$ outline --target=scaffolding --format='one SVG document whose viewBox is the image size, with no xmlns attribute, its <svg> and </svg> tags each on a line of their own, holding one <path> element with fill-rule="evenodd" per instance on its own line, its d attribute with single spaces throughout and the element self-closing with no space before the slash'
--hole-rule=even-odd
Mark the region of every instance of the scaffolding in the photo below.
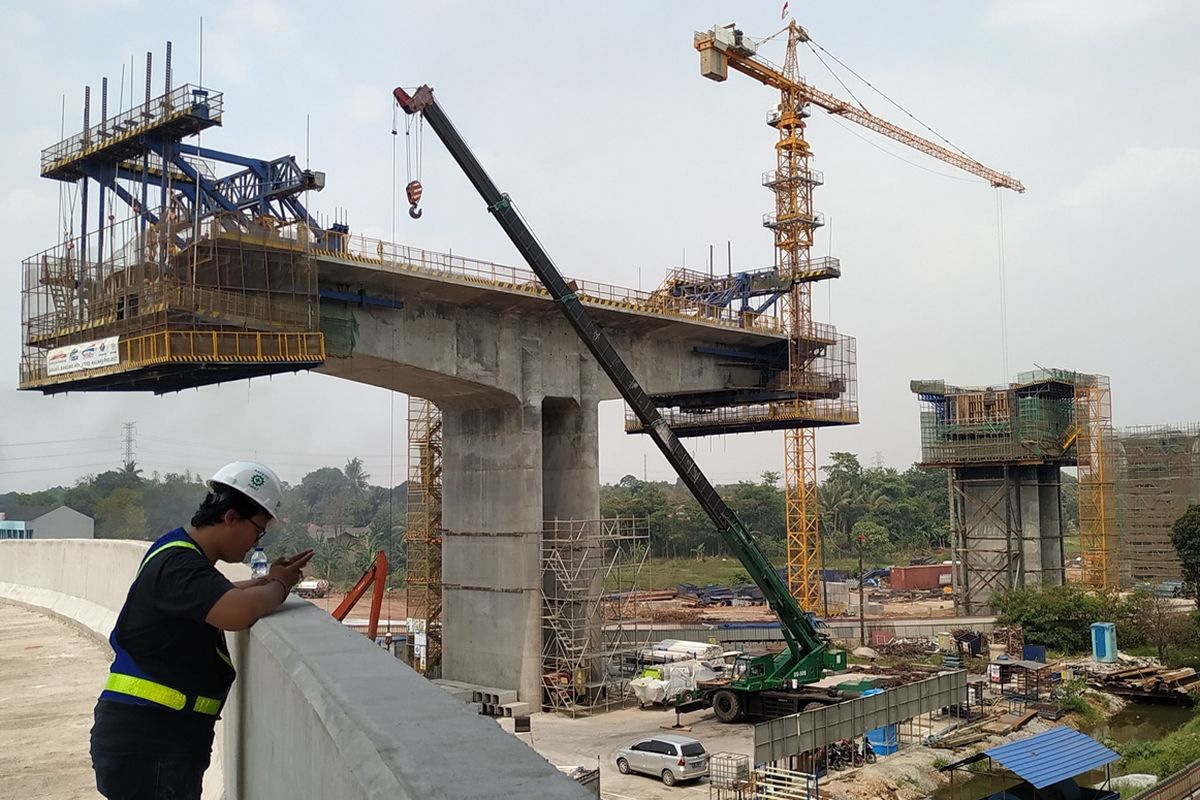
<svg viewBox="0 0 1200 800">
<path fill-rule="evenodd" d="M 296 198 L 302 191 L 323 186 L 323 175 L 300 169 L 291 156 L 268 163 L 201 148 L 183 141 L 223 122 L 223 94 L 200 86 L 172 84 L 171 43 L 167 44 L 164 93 L 151 98 L 152 55 L 147 53 L 145 98 L 109 116 L 107 80 L 100 89 L 99 122 L 91 124 L 91 90 L 85 90 L 82 130 L 41 151 L 41 176 L 75 186 L 78 197 L 58 244 L 22 262 L 20 388 L 51 393 L 73 390 L 165 392 L 231 380 L 313 368 L 325 360 L 316 269 L 308 252 L 309 241 L 324 235 Z M 218 159 L 241 169 L 221 178 L 213 169 Z"/>
<path fill-rule="evenodd" d="M 621 517 L 597 520 L 546 521 L 541 550 L 543 639 L 543 709 L 572 715 L 624 706 L 629 692 L 628 681 L 636 676 L 636 655 L 647 647 L 651 629 L 639 623 L 636 604 L 641 571 L 649 549 L 649 524 L 646 518 Z"/>
<path fill-rule="evenodd" d="M 85 237 L 71 238 L 23 261 L 21 303 L 23 346 L 20 368 L 20 387 L 49 393 L 71 389 L 112 389 L 166 391 L 236 378 L 317 367 L 324 359 L 324 338 L 320 332 L 316 269 L 301 243 L 303 232 L 270 224 L 247 226 L 240 215 L 217 215 L 203 221 L 203 225 L 143 225 L 137 217 L 115 222 Z"/>
<path fill-rule="evenodd" d="M 801 338 L 806 357 L 803 366 L 794 370 L 780 372 L 757 393 L 768 401 L 733 405 L 706 396 L 693 399 L 680 398 L 689 402 L 658 409 L 678 437 L 688 437 L 770 430 L 791 430 L 858 423 L 859 417 L 856 364 L 856 339 L 839 334 L 831 325 L 814 324 L 810 333 Z M 644 433 L 647 429 L 627 407 L 625 425 L 627 433 Z"/>
<path fill-rule="evenodd" d="M 1120 585 L 1117 555 L 1116 443 L 1111 421 L 1111 395 L 1108 377 L 1102 376 L 1082 376 L 1083 380 L 1077 381 L 1074 401 L 1078 432 L 1076 441 L 1078 476 L 1079 529 L 1082 569 L 1082 584 L 1092 588 L 1116 588 Z"/>
<path fill-rule="evenodd" d="M 1015 382 L 1004 386 L 957 387 L 940 380 L 913 381 L 909 387 L 920 399 L 922 466 L 948 468 L 954 568 L 952 578 L 957 608 L 966 614 L 988 610 L 991 594 L 1029 585 L 1058 585 L 1065 579 L 1060 468 L 1078 465 L 1080 526 L 1084 584 L 1095 587 L 1115 585 L 1115 504 L 1113 494 L 1113 446 L 1108 377 L 1055 369 L 1039 369 L 1018 374 Z"/>
<path fill-rule="evenodd" d="M 440 677 L 442 646 L 442 413 L 431 401 L 410 395 L 408 413 L 409 464 L 408 471 L 405 544 L 406 562 L 406 613 L 413 668 L 430 677 Z"/>
<path fill-rule="evenodd" d="M 1077 385 L 1100 376 L 1086 376 L 1059 370 L 1040 370 L 1019 374 L 1016 383 L 1000 387 L 955 387 L 940 381 L 912 381 L 910 387 L 921 401 L 921 441 L 923 465 L 945 467 L 986 464 L 1045 464 L 1074 465 L 1075 459 L 1073 448 L 1077 440 Z"/>
<path fill-rule="evenodd" d="M 1116 482 L 1118 511 L 1120 576 L 1123 585 L 1145 582 L 1155 583 L 1181 579 L 1181 569 L 1177 553 L 1171 541 L 1171 527 L 1191 504 L 1200 502 L 1200 424 L 1174 426 L 1148 426 L 1122 429 L 1117 435 L 1118 468 Z"/>
</svg>

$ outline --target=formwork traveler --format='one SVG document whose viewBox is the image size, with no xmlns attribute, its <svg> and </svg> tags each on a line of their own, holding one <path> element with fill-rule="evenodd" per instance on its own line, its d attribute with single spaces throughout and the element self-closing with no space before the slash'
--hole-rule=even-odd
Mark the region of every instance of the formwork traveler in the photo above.
<svg viewBox="0 0 1200 800">
<path fill-rule="evenodd" d="M 236 674 L 223 632 L 242 630 L 279 607 L 302 576 L 301 569 L 313 555 L 311 549 L 273 562 L 266 577 L 232 583 L 215 568 L 216 561 L 241 562 L 279 515 L 283 489 L 275 472 L 257 462 L 239 461 L 220 468 L 207 483 L 208 492 L 186 528 L 176 528 L 152 543 L 143 559 L 109 639 L 115 655 L 105 687 L 95 707 L 95 722 L 91 732 L 91 754 L 99 792 L 110 800 L 199 799 L 203 775 L 209 764 L 216 723 Z"/>
</svg>

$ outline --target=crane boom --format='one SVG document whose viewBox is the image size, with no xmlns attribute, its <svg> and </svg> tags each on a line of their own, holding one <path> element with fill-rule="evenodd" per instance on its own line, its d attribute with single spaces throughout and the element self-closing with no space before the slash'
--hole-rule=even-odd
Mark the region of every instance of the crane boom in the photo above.
<svg viewBox="0 0 1200 800">
<path fill-rule="evenodd" d="M 806 684 L 819 678 L 829 655 L 826 641 L 788 592 L 786 586 L 735 512 L 729 508 L 696 464 L 606 336 L 587 311 L 516 210 L 507 194 L 501 193 L 433 97 L 430 87 L 424 86 L 410 93 L 402 88 L 394 89 L 394 98 L 407 114 L 420 114 L 438 136 L 485 202 L 488 209 L 555 301 L 556 305 L 649 433 L 652 439 L 719 531 L 723 540 L 747 571 L 778 618 L 788 649 L 770 658 L 773 666 L 764 679 L 781 685 L 788 680 Z M 844 667 L 844 653 L 842 659 L 834 661 Z"/>
<path fill-rule="evenodd" d="M 767 60 L 756 54 L 754 44 L 731 26 L 720 26 L 706 32 L 696 32 L 693 45 L 701 54 L 701 75 L 717 81 L 726 80 L 728 66 L 760 82 L 793 96 L 797 103 L 811 103 L 834 115 L 839 116 L 988 181 L 992 186 L 1022 193 L 1026 190 L 1021 182 L 968 157 L 930 141 L 868 112 L 857 106 L 818 89 L 803 81 L 791 79 Z M 802 41 L 808 40 L 801 27 Z"/>
</svg>

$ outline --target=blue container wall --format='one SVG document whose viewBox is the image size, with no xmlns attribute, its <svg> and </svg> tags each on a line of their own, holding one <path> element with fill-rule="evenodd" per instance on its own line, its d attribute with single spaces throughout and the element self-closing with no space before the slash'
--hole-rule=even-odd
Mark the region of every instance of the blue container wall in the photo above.
<svg viewBox="0 0 1200 800">
<path fill-rule="evenodd" d="M 897 725 L 893 724 L 866 731 L 866 738 L 876 755 L 886 755 L 894 753 L 899 750 L 897 731 Z M 863 697 L 881 693 L 883 689 L 871 689 L 862 693 Z"/>
</svg>

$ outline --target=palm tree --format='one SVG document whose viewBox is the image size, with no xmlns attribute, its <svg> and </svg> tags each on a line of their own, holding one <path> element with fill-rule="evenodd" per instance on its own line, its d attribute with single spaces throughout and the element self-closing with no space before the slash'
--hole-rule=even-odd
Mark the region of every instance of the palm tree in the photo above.
<svg viewBox="0 0 1200 800">
<path fill-rule="evenodd" d="M 363 463 L 360 458 L 356 457 L 349 460 L 343 470 L 348 481 L 352 492 L 357 496 L 363 496 L 369 487 L 368 481 L 370 476 L 365 472 Z"/>
<path fill-rule="evenodd" d="M 311 570 L 314 575 L 322 577 L 331 581 L 335 581 L 344 569 L 347 553 L 347 549 L 343 543 L 334 538 L 319 539 L 315 544 L 313 557 L 311 563 Z"/>
</svg>

